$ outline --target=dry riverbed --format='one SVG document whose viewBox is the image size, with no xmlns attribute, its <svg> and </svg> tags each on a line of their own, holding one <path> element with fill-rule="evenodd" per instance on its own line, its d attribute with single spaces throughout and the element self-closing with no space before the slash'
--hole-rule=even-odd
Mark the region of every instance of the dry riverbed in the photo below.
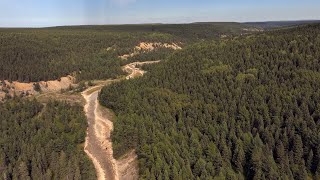
<svg viewBox="0 0 320 180">
<path fill-rule="evenodd" d="M 88 124 L 87 135 L 84 149 L 87 154 L 93 162 L 96 169 L 97 173 L 98 180 L 134 180 L 138 179 L 138 167 L 137 156 L 134 150 L 129 153 L 119 160 L 113 159 L 113 150 L 112 146 L 111 133 L 113 129 L 113 124 L 112 120 L 113 114 L 108 110 L 100 105 L 98 101 L 98 95 L 102 87 L 122 79 L 118 79 L 114 80 L 105 81 L 101 84 L 90 88 L 83 92 L 82 95 L 86 101 L 84 109 L 88 120 Z M 123 67 L 123 70 L 129 74 L 126 79 L 136 78 L 134 77 L 142 76 L 145 72 L 137 67 L 144 64 L 158 63 L 160 61 L 153 61 L 149 62 L 138 62 L 129 64 Z"/>
</svg>

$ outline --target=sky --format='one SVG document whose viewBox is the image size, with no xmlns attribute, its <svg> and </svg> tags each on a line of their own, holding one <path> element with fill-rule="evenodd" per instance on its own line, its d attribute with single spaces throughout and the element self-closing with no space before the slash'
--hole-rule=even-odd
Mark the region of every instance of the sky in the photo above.
<svg viewBox="0 0 320 180">
<path fill-rule="evenodd" d="M 103 24 L 129 24 L 152 23 L 179 23 L 202 22 L 238 22 L 261 21 L 298 20 L 316 20 L 320 19 L 320 0 L 0 0 L 0 27 L 42 27 L 68 25 Z"/>
</svg>

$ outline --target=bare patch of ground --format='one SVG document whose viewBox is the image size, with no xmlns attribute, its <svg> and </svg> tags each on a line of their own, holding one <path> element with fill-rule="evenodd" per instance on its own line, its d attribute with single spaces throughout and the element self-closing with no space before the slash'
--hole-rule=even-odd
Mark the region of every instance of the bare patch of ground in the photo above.
<svg viewBox="0 0 320 180">
<path fill-rule="evenodd" d="M 260 28 L 245 28 L 241 30 L 244 30 L 242 31 L 255 32 L 264 32 L 264 29 Z"/>
<path fill-rule="evenodd" d="M 39 92 L 35 91 L 34 84 L 39 84 L 41 91 L 45 93 L 52 92 L 60 91 L 62 89 L 66 89 L 70 87 L 71 86 L 75 86 L 74 82 L 75 78 L 72 76 L 65 76 L 67 77 L 63 77 L 58 80 L 46 81 L 36 82 L 24 83 L 16 81 L 10 82 L 6 80 L 0 84 L 0 97 L 4 96 L 2 94 L 5 92 L 11 96 L 15 95 L 14 94 L 19 96 L 20 95 L 24 96 L 35 95 L 39 94 Z"/>
<path fill-rule="evenodd" d="M 137 77 L 143 76 L 146 72 L 142 70 L 139 68 L 136 67 L 138 66 L 142 66 L 140 65 L 149 64 L 158 63 L 161 61 L 148 61 L 146 62 L 137 62 L 131 63 L 123 67 L 122 69 L 129 74 L 126 78 L 127 79 L 131 79 Z"/>
<path fill-rule="evenodd" d="M 51 93 L 46 93 L 35 96 L 38 101 L 42 103 L 47 103 L 51 100 L 54 100 L 66 102 L 70 104 L 78 104 L 83 105 L 85 104 L 85 100 L 82 98 L 81 94 L 77 93 L 68 93 L 70 92 L 65 93 L 53 92 L 49 92 Z"/>
<path fill-rule="evenodd" d="M 124 60 L 127 60 L 129 58 L 139 54 L 138 52 L 133 52 L 135 53 L 125 54 L 121 56 L 118 57 Z"/>
<path fill-rule="evenodd" d="M 116 161 L 113 157 L 113 153 L 111 137 L 111 133 L 113 129 L 113 123 L 108 119 L 102 115 L 101 108 L 99 104 L 97 99 L 99 90 L 89 94 L 85 90 L 82 94 L 86 101 L 86 104 L 84 109 L 87 116 L 88 121 L 88 125 L 86 141 L 84 150 L 92 160 L 95 166 L 97 172 L 97 176 L 99 180 L 109 179 L 114 180 L 120 179 L 118 177 L 117 170 Z"/>
<path fill-rule="evenodd" d="M 0 91 L 0 101 L 5 98 L 5 95 L 6 93 L 2 91 Z"/>
<path fill-rule="evenodd" d="M 124 55 L 118 57 L 124 60 L 127 60 L 129 58 L 139 54 L 143 52 L 148 52 L 156 50 L 158 48 L 166 48 L 175 50 L 179 50 L 182 49 L 178 44 L 174 43 L 163 43 L 157 42 L 153 43 L 141 42 L 140 44 L 135 47 L 133 53 L 128 54 L 124 54 Z"/>
<path fill-rule="evenodd" d="M 176 50 L 183 49 L 180 46 L 175 43 L 150 43 L 142 42 L 137 46 L 134 48 L 137 50 L 152 51 L 156 49 L 157 48 L 166 48 Z"/>
<path fill-rule="evenodd" d="M 127 154 L 123 157 L 117 161 L 118 171 L 119 174 L 121 178 L 119 179 L 122 180 L 135 180 L 139 178 L 138 169 L 139 167 L 138 162 L 138 158 L 136 152 L 133 150 Z"/>
</svg>

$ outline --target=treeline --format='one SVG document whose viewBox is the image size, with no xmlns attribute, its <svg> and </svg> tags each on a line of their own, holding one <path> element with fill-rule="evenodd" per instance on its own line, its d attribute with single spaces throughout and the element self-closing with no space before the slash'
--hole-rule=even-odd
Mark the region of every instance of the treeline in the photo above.
<svg viewBox="0 0 320 180">
<path fill-rule="evenodd" d="M 71 106 L 65 103 L 57 102 L 50 102 L 45 106 L 35 100 L 29 100 L 15 99 L 6 102 L 0 105 L 0 173 L 1 179 L 7 180 L 16 179 L 22 179 L 26 180 L 31 179 L 95 179 L 95 171 L 92 163 L 86 156 L 83 150 L 83 144 L 85 140 L 87 123 L 81 106 Z"/>
<path fill-rule="evenodd" d="M 173 38 L 180 41 L 187 41 L 192 40 L 192 41 L 201 39 L 216 38 L 220 38 L 221 35 L 238 35 L 242 33 L 249 33 L 243 29 L 253 28 L 254 26 L 247 24 L 228 22 L 201 22 L 203 23 L 179 24 L 150 24 L 128 25 L 103 25 L 95 26 L 97 25 L 87 26 L 77 26 L 57 27 L 53 28 L 56 29 L 68 30 L 87 29 L 92 29 L 100 31 L 121 33 L 126 32 L 134 33 L 139 32 L 160 34 L 164 34 L 169 35 Z"/>
<path fill-rule="evenodd" d="M 311 25 L 296 28 L 222 41 L 196 44 L 176 53 L 160 64 L 145 66 L 149 73 L 138 79 L 126 81 L 104 87 L 99 96 L 100 103 L 115 111 L 117 117 L 114 122 L 114 131 L 112 135 L 115 157 L 120 157 L 131 149 L 136 149 L 139 159 L 140 179 L 219 179 L 320 179 L 320 40 L 320 25 Z"/>
</svg>

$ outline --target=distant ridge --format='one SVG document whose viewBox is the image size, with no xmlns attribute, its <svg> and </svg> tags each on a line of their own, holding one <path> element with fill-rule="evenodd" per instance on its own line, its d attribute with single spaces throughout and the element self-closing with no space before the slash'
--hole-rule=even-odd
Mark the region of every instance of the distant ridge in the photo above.
<svg viewBox="0 0 320 180">
<path fill-rule="evenodd" d="M 76 29 L 80 28 L 91 29 L 116 29 L 118 30 L 124 28 L 124 32 L 129 26 L 131 30 L 136 28 L 140 31 L 142 26 L 144 31 L 146 27 L 152 27 L 152 28 L 156 27 L 181 26 L 198 26 L 209 25 L 218 26 L 241 27 L 253 27 L 266 29 L 277 28 L 292 26 L 302 25 L 307 24 L 320 23 L 320 20 L 287 20 L 285 21 L 264 21 L 242 22 L 228 21 L 224 22 L 222 21 L 212 22 L 208 21 L 208 22 L 203 21 L 186 23 L 151 23 L 129 24 L 101 24 L 97 25 L 91 24 L 67 25 L 58 26 L 40 27 L 0 27 L 0 29 L 48 29 L 46 28 L 53 29 L 51 28 Z"/>
<path fill-rule="evenodd" d="M 320 20 L 300 20 L 294 21 L 294 20 L 292 21 L 274 21 L 256 22 L 245 22 L 241 24 L 243 24 L 258 27 L 266 29 L 271 28 L 276 28 L 290 26 L 294 26 L 307 24 L 320 23 Z"/>
</svg>

